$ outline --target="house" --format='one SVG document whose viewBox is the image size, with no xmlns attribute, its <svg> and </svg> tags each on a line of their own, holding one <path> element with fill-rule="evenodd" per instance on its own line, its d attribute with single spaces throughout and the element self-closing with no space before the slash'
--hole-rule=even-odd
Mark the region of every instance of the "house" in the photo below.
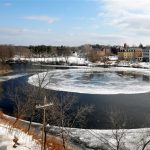
<svg viewBox="0 0 150 150">
<path fill-rule="evenodd" d="M 143 61 L 148 62 L 150 62 L 150 48 L 144 48 L 143 51 Z"/>
<path fill-rule="evenodd" d="M 120 48 L 118 52 L 118 56 L 119 60 L 129 60 L 127 61 L 131 60 L 134 60 L 134 49 L 130 48 Z"/>
<path fill-rule="evenodd" d="M 143 53 L 142 48 L 136 47 L 129 47 L 125 44 L 124 43 L 124 47 L 121 47 L 118 52 L 118 56 L 119 60 L 135 61 L 142 61 L 143 59 Z"/>
<path fill-rule="evenodd" d="M 134 49 L 134 57 L 136 61 L 143 61 L 143 52 L 142 48 L 137 48 L 139 47 L 135 48 Z"/>
</svg>

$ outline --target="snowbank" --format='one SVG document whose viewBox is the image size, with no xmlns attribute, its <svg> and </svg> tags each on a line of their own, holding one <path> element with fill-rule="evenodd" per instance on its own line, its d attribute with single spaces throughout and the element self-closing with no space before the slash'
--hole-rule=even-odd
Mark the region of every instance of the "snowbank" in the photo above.
<svg viewBox="0 0 150 150">
<path fill-rule="evenodd" d="M 62 130 L 67 134 L 67 138 L 69 134 L 70 139 L 75 145 L 87 150 L 101 149 L 105 147 L 106 147 L 110 150 L 110 147 L 108 148 L 108 144 L 111 145 L 111 149 L 115 149 L 116 143 L 115 136 L 116 130 L 117 132 L 118 137 L 119 136 L 123 134 L 123 138 L 121 138 L 121 142 L 120 142 L 123 146 L 125 150 L 136 150 L 138 147 L 140 150 L 143 145 L 144 140 L 150 140 L 150 128 L 130 129 L 110 130 L 102 130 L 88 129 L 68 128 L 62 128 L 60 127 L 47 125 L 47 130 L 49 134 L 53 133 L 55 135 L 61 135 Z M 15 130 L 10 134 L 7 126 L 1 125 L 0 126 L 0 137 L 2 134 L 3 138 L 3 142 L 0 145 L 7 146 L 12 146 L 12 144 L 9 144 L 12 139 L 14 135 L 20 136 L 20 142 L 22 147 L 18 147 L 18 149 L 16 150 L 25 150 L 27 149 L 22 149 L 23 145 L 25 145 L 24 148 L 29 144 L 32 146 L 31 150 L 38 150 L 39 148 L 37 144 L 33 141 L 32 140 L 30 136 L 24 135 L 24 133 L 21 133 L 16 130 Z M 32 123 L 32 126 L 38 129 L 41 125 L 40 123 Z M 26 125 L 30 122 L 22 120 Z M 150 150 L 150 145 L 148 145 L 146 150 Z M 5 117 L 10 118 L 14 118 L 9 116 L 5 115 Z M 8 133 L 8 137 L 5 137 L 6 133 Z M 25 143 L 23 142 L 26 141 Z M 7 149 L 10 150 L 12 149 Z"/>
<path fill-rule="evenodd" d="M 19 146 L 18 144 L 16 148 L 14 149 L 18 150 L 30 150 L 28 149 L 36 150 L 40 150 L 40 146 L 32 139 L 32 137 L 24 133 L 17 129 L 11 128 L 7 125 L 0 124 L 0 149 L 14 150 L 13 146 L 14 144 L 13 140 L 15 135 L 19 140 L 18 139 Z"/>
<path fill-rule="evenodd" d="M 45 57 L 41 58 L 26 58 L 20 57 L 22 58 L 14 57 L 13 59 L 14 61 L 19 60 L 25 61 L 24 60 L 31 62 L 47 62 L 45 63 L 54 62 L 62 62 L 66 63 L 66 61 L 70 64 L 76 64 L 83 65 L 87 65 L 89 62 L 84 59 L 86 58 L 80 58 L 76 56 L 69 56 L 68 58 L 62 57 L 53 57 L 43 58 Z"/>
<path fill-rule="evenodd" d="M 142 128 L 144 129 L 131 129 L 125 130 L 127 129 L 113 130 L 101 130 L 77 129 L 70 129 L 70 135 L 72 138 L 77 140 L 78 138 L 78 142 L 83 144 L 86 147 L 90 149 L 104 149 L 106 146 L 106 149 L 116 149 L 116 142 L 115 135 L 117 135 L 119 137 L 123 136 L 120 141 L 120 144 L 122 148 L 123 146 L 123 150 L 131 150 L 142 149 L 143 144 L 144 146 L 144 141 L 146 141 L 150 140 L 150 135 L 149 137 L 150 129 Z M 145 150 L 149 150 L 150 149 L 150 145 L 149 144 Z M 116 132 L 117 130 L 117 134 L 115 134 Z"/>
</svg>

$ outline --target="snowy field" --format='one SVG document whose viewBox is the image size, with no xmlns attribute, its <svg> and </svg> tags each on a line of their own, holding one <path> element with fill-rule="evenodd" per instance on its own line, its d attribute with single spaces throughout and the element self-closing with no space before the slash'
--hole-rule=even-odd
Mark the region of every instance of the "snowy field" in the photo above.
<svg viewBox="0 0 150 150">
<path fill-rule="evenodd" d="M 97 68 L 91 67 L 93 68 L 88 67 L 90 68 L 82 69 L 78 69 L 58 70 L 53 70 L 48 73 L 41 73 L 37 75 L 37 74 L 30 77 L 29 76 L 28 82 L 33 85 L 38 86 L 39 82 L 39 78 L 43 79 L 42 78 L 46 75 L 46 78 L 44 79 L 43 86 L 46 85 L 45 88 L 60 91 L 66 91 L 79 93 L 96 94 L 130 94 L 145 93 L 150 92 L 150 82 L 148 81 L 143 81 L 143 76 L 150 78 L 150 69 L 135 68 L 121 67 L 101 68 Z M 124 71 L 131 74 L 132 75 L 124 75 L 115 72 L 122 72 L 120 71 Z M 135 74 L 139 74 L 139 77 L 135 78 Z"/>
</svg>

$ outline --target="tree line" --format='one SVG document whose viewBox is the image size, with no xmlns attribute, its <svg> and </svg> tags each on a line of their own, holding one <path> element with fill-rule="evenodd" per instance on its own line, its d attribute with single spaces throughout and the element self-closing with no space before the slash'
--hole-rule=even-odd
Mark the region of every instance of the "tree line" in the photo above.
<svg viewBox="0 0 150 150">
<path fill-rule="evenodd" d="M 68 57 L 76 53 L 78 54 L 78 57 L 86 58 L 88 60 L 92 62 L 100 61 L 100 57 L 97 51 L 101 51 L 106 46 L 97 44 L 93 45 L 87 44 L 84 45 L 75 47 L 65 46 L 50 46 L 42 45 L 32 46 L 34 45 L 27 46 L 23 46 L 5 45 L 0 45 L 0 62 L 6 63 L 5 62 L 11 59 L 15 56 L 20 57 L 24 57 L 28 58 L 33 57 L 40 57 L 44 58 L 49 57 L 64 57 L 66 60 L 67 62 Z M 118 51 L 118 48 L 114 46 L 113 47 L 109 46 L 107 46 L 110 50 L 112 55 L 116 55 Z"/>
<path fill-rule="evenodd" d="M 5 62 L 11 59 L 16 55 L 21 57 L 22 56 L 29 57 L 30 55 L 31 54 L 29 49 L 27 48 L 29 47 L 20 46 L 6 45 L 0 45 L 0 62 L 3 63 L 7 63 Z"/>
</svg>

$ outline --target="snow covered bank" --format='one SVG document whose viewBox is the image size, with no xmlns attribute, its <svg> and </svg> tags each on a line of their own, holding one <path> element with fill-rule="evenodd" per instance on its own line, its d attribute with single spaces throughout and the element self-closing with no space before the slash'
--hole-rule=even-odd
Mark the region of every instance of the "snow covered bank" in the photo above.
<svg viewBox="0 0 150 150">
<path fill-rule="evenodd" d="M 70 135 L 76 142 L 81 143 L 88 149 L 91 150 L 97 149 L 108 150 L 116 149 L 117 145 L 116 136 L 121 137 L 122 135 L 122 138 L 120 140 L 120 149 L 125 150 L 141 150 L 145 143 L 150 140 L 150 134 L 149 136 L 150 130 L 150 129 L 131 129 L 125 130 L 127 129 L 113 130 L 98 130 L 74 129 L 70 129 Z M 150 145 L 148 144 L 145 149 L 145 150 L 149 150 L 150 149 Z"/>
<path fill-rule="evenodd" d="M 0 124 L 0 149 L 6 150 L 4 149 L 10 150 L 14 150 L 13 146 L 14 144 L 13 140 L 15 136 L 16 137 L 19 139 L 18 142 L 20 144 L 16 145 L 16 148 L 14 149 L 19 150 L 30 150 L 28 149 L 36 150 L 40 150 L 40 146 L 36 143 L 36 141 L 31 138 L 33 137 L 26 134 L 20 130 L 12 128 L 10 126 L 2 124 Z"/>
<path fill-rule="evenodd" d="M 68 128 L 64 128 L 53 126 L 49 126 L 48 124 L 47 128 L 47 132 L 48 130 L 50 136 L 52 132 L 53 134 L 58 136 L 61 135 L 62 129 L 66 135 L 72 142 L 72 143 L 78 147 L 81 147 L 80 150 L 93 150 L 97 149 L 110 150 L 115 149 L 116 145 L 116 141 L 115 136 L 117 132 L 117 136 L 123 135 L 120 142 L 121 147 L 123 147 L 123 150 L 141 150 L 142 146 L 144 145 L 144 141 L 146 141 L 150 140 L 150 128 L 132 129 L 109 130 L 102 130 L 86 129 Z M 13 133 L 11 133 L 10 138 L 5 136 L 3 133 L 9 132 L 7 133 L 10 134 L 8 129 L 7 127 L 9 126 L 1 126 L 0 124 L 0 137 L 2 134 L 5 141 L 1 144 L 9 146 L 11 145 L 8 145 L 12 139 L 14 135 Z M 28 142 L 24 145 L 30 144 L 30 136 L 29 137 L 23 134 L 20 134 L 20 132 L 14 132 L 17 136 L 20 135 L 20 144 L 22 140 L 22 144 L 20 146 L 22 146 L 25 140 L 26 141 Z M 38 123 L 32 123 L 32 127 L 39 129 L 42 125 Z M 33 147 L 33 149 L 31 148 L 33 150 L 39 150 L 36 146 L 37 149 L 34 149 L 34 144 L 37 146 L 36 143 L 35 144 L 33 140 L 31 144 Z M 148 150 L 150 149 L 150 145 L 148 144 L 146 149 L 144 150 Z M 30 123 L 27 121 L 22 121 L 25 125 L 26 124 Z M 16 149 L 19 150 L 27 150 L 20 147 L 20 149 Z M 9 118 L 13 118 L 14 117 L 10 117 L 5 115 L 5 117 Z M 10 150 L 12 149 L 7 149 Z"/>
<path fill-rule="evenodd" d="M 130 94 L 145 93 L 150 92 L 150 69 L 134 68 L 122 67 L 100 68 L 89 68 L 91 67 L 84 69 L 77 69 L 59 70 L 55 70 L 51 71 L 47 74 L 42 86 L 46 85 L 45 88 L 60 91 L 66 91 L 79 93 L 96 94 Z M 40 74 L 29 77 L 28 82 L 33 85 L 38 86 L 39 81 L 38 83 L 39 78 L 43 78 L 43 76 L 47 73 L 40 73 Z M 122 71 L 127 72 L 127 74 L 128 75 L 121 74 Z M 129 76 L 128 74 L 129 72 L 130 74 Z"/>
<path fill-rule="evenodd" d="M 42 133 L 41 133 L 43 125 L 40 123 L 32 122 L 29 130 L 28 131 L 30 122 L 25 120 L 19 119 L 16 123 L 16 118 L 11 116 L 6 115 L 1 112 L 0 113 L 0 141 L 1 139 L 1 134 L 3 137 L 2 142 L 5 143 L 4 147 L 14 144 L 14 142 L 12 142 L 14 138 L 15 137 L 16 137 L 20 140 L 18 140 L 19 145 L 17 145 L 17 150 L 25 150 L 29 149 L 34 150 L 39 150 L 41 149 L 41 145 Z M 63 146 L 62 138 L 60 136 L 51 134 L 49 133 L 48 135 L 48 127 L 47 129 L 47 133 L 46 144 L 47 150 L 62 150 L 64 149 Z M 81 150 L 76 146 L 66 142 L 66 150 Z M 7 134 L 7 131 L 9 135 L 10 133 L 10 138 L 9 136 L 5 137 L 5 135 L 3 135 L 3 132 Z M 1 131 L 1 126 L 5 128 L 6 129 L 6 133 L 5 130 Z M 49 126 L 50 130 L 52 127 Z M 1 144 L 0 146 L 0 150 L 1 150 Z M 12 150 L 11 148 L 7 150 Z M 14 126 L 14 128 L 11 127 Z M 24 134 L 27 133 L 29 134 Z M 15 121 L 15 125 L 14 123 Z M 22 148 L 23 147 L 25 148 Z"/>
<path fill-rule="evenodd" d="M 14 61 L 19 60 L 33 62 L 43 62 L 47 63 L 54 62 L 64 62 L 64 63 L 68 62 L 70 64 L 86 65 L 89 63 L 89 62 L 84 59 L 86 58 L 80 58 L 76 56 L 69 56 L 68 58 L 62 57 L 53 57 L 43 58 L 45 57 L 41 58 L 22 58 L 14 57 L 13 59 Z"/>
</svg>

